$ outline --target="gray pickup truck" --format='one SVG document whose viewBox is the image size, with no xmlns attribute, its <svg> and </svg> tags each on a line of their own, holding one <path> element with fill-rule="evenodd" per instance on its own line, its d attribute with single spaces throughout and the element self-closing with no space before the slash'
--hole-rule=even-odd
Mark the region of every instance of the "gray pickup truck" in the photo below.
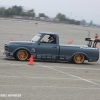
<svg viewBox="0 0 100 100">
<path fill-rule="evenodd" d="M 71 61 L 75 63 L 80 64 L 84 62 L 86 60 L 88 60 L 88 62 L 94 62 L 98 61 L 99 57 L 99 49 L 94 46 L 92 46 L 92 42 L 91 38 L 86 38 L 86 41 L 89 41 L 89 45 L 85 46 L 79 45 L 63 45 L 59 44 L 59 38 L 58 34 L 49 32 L 41 32 L 39 33 L 33 37 L 30 41 L 10 41 L 6 43 L 5 43 L 4 47 L 6 56 L 8 59 L 8 57 L 12 57 L 18 60 L 24 61 L 25 60 L 29 59 L 32 54 L 34 57 L 34 59 L 44 60 L 45 62 L 45 60 L 62 61 L 67 61 L 71 62 Z M 54 36 L 55 42 L 51 43 L 53 42 L 48 42 L 48 40 L 52 34 L 53 38 Z"/>
</svg>

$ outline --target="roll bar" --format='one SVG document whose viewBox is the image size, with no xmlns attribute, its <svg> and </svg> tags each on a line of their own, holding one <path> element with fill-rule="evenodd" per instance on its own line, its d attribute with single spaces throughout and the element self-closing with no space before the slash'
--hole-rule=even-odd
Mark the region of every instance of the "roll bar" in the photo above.
<svg viewBox="0 0 100 100">
<path fill-rule="evenodd" d="M 89 38 L 85 38 L 85 41 L 89 41 L 87 45 L 89 46 L 87 47 L 92 47 L 96 48 L 97 43 L 99 43 L 100 41 L 100 39 L 95 39 Z"/>
</svg>

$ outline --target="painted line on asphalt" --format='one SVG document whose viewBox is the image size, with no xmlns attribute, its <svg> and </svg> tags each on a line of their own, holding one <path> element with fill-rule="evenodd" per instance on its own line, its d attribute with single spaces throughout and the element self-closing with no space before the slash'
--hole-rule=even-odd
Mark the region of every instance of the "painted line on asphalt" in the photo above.
<svg viewBox="0 0 100 100">
<path fill-rule="evenodd" d="M 70 76 L 84 81 L 95 85 L 100 86 L 100 84 L 94 82 L 80 77 L 78 76 L 72 75 L 74 74 L 69 74 L 69 73 L 58 70 L 51 67 L 47 66 L 40 64 L 42 65 L 38 64 L 41 66 L 55 71 L 60 73 L 65 74 Z"/>
<path fill-rule="evenodd" d="M 63 68 L 68 69 L 66 68 L 71 69 L 78 69 L 87 70 L 85 69 L 94 70 L 100 70 L 100 69 L 90 68 L 82 68 L 70 67 L 65 67 L 55 66 L 51 66 L 49 67 L 56 68 L 61 68 L 62 69 Z"/>
<path fill-rule="evenodd" d="M 69 78 L 62 78 L 50 77 L 36 77 L 24 76 L 0 76 L 0 78 L 22 78 L 35 79 L 45 79 L 58 80 L 76 80 L 77 81 L 81 79 Z M 87 79 L 87 80 L 94 81 L 100 81 L 100 80 L 91 79 Z"/>
<path fill-rule="evenodd" d="M 87 69 L 87 70 L 95 70 L 97 71 L 100 70 L 100 69 L 95 69 L 95 68 L 76 68 L 76 67 L 60 67 L 60 66 L 50 66 L 50 67 L 52 67 L 52 68 L 61 68 L 62 69 L 62 68 L 65 68 L 66 69 L 68 68 L 68 69 L 76 69 L 77 70 L 78 69 L 78 70 L 86 70 Z M 10 64 L 9 65 L 26 65 L 27 66 L 27 64 L 11 64 L 11 63 L 0 63 L 0 65 Z M 37 63 L 35 62 L 35 65 L 38 65 L 39 63 Z M 3 56 L 1 57 L 0 58 L 4 58 L 5 59 L 5 57 Z M 29 67 L 30 65 L 28 65 Z M 14 62 L 15 63 L 15 62 Z M 34 65 L 33 65 L 34 66 Z M 49 67 L 49 66 L 48 67 Z"/>
<path fill-rule="evenodd" d="M 26 87 L 31 88 L 51 88 L 64 89 L 77 89 L 90 90 L 100 90 L 100 88 L 87 88 L 75 87 L 67 87 L 55 86 L 35 86 L 23 85 L 0 85 L 0 87 L 22 87 L 26 88 L 24 87 L 28 88 Z"/>
</svg>

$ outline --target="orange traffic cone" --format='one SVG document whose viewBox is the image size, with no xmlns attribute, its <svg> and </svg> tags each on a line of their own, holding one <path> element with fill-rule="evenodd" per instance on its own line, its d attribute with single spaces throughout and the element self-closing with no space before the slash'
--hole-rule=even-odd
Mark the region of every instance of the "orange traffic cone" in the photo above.
<svg viewBox="0 0 100 100">
<path fill-rule="evenodd" d="M 38 21 L 36 21 L 35 23 L 37 26 L 38 22 Z"/>
<path fill-rule="evenodd" d="M 11 37 L 9 41 L 13 41 L 13 39 Z"/>
<path fill-rule="evenodd" d="M 20 34 L 20 37 L 22 37 L 22 34 Z"/>
<path fill-rule="evenodd" d="M 67 42 L 68 46 L 70 44 L 72 44 L 73 40 Z"/>
<path fill-rule="evenodd" d="M 34 63 L 34 58 L 32 54 L 29 61 L 29 65 L 33 65 Z"/>
</svg>

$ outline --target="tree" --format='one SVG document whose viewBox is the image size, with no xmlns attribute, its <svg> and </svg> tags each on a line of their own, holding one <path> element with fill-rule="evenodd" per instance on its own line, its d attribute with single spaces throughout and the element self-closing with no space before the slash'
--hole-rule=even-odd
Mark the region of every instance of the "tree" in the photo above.
<svg viewBox="0 0 100 100">
<path fill-rule="evenodd" d="M 56 18 L 60 20 L 61 21 L 66 21 L 67 20 L 66 15 L 59 13 L 56 15 Z"/>
<path fill-rule="evenodd" d="M 31 17 L 35 17 L 35 13 L 33 9 L 32 9 L 30 10 L 29 10 L 25 12 L 21 12 L 21 14 L 19 15 L 24 16 Z"/>
<path fill-rule="evenodd" d="M 67 21 L 71 24 L 75 24 L 75 20 L 74 19 L 70 19 Z"/>
<path fill-rule="evenodd" d="M 14 6 L 10 8 L 6 9 L 3 7 L 0 8 L 0 15 L 4 17 L 10 17 L 14 15 L 20 15 L 20 14 L 23 10 L 21 6 L 15 6 L 17 5 Z"/>
<path fill-rule="evenodd" d="M 29 10 L 25 12 L 23 10 L 22 6 L 15 6 L 17 5 L 11 7 L 7 9 L 6 9 L 3 7 L 0 8 L 0 16 L 5 17 L 12 17 L 14 15 L 21 16 L 34 17 L 35 15 L 35 13 L 33 9 Z"/>
<path fill-rule="evenodd" d="M 47 16 L 43 13 L 39 13 L 39 15 L 37 16 L 42 17 L 49 17 Z"/>
<path fill-rule="evenodd" d="M 23 12 L 23 8 L 20 6 L 16 6 L 16 5 L 12 7 L 11 10 L 11 14 L 14 15 L 19 15 Z"/>
<path fill-rule="evenodd" d="M 10 17 L 14 14 L 12 14 L 12 10 L 13 9 L 9 8 L 7 9 L 6 10 L 5 15 L 6 17 Z"/>
<path fill-rule="evenodd" d="M 4 16 L 3 17 L 5 16 L 5 11 L 6 11 L 5 7 L 1 7 L 0 10 L 0 16 Z"/>
<path fill-rule="evenodd" d="M 32 9 L 30 10 L 28 10 L 27 13 L 29 17 L 34 17 L 35 15 L 34 10 Z"/>
</svg>

